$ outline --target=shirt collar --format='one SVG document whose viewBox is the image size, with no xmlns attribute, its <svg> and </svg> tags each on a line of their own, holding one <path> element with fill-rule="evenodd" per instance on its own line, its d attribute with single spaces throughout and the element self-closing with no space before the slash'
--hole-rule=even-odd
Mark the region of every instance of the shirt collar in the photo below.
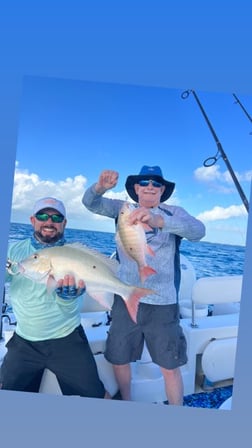
<svg viewBox="0 0 252 448">
<path fill-rule="evenodd" d="M 57 242 L 51 243 L 42 243 L 35 238 L 33 234 L 31 238 L 31 243 L 34 248 L 37 249 L 42 249 L 48 247 L 60 246 L 64 245 L 66 241 L 64 237 L 60 238 Z"/>
</svg>

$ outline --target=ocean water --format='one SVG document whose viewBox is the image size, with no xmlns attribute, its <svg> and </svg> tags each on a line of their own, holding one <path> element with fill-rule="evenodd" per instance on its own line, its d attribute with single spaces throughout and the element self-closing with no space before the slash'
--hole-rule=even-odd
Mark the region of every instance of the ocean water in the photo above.
<svg viewBox="0 0 252 448">
<path fill-rule="evenodd" d="M 242 246 L 202 242 L 193 243 L 186 240 L 182 240 L 181 245 L 181 253 L 191 262 L 194 267 L 197 278 L 208 276 L 239 275 L 243 274 L 245 254 L 245 247 Z M 109 256 L 116 250 L 114 233 L 67 228 L 65 231 L 65 236 L 68 242 L 80 242 Z M 12 242 L 27 238 L 32 235 L 33 228 L 30 224 L 10 223 L 9 242 Z"/>
</svg>

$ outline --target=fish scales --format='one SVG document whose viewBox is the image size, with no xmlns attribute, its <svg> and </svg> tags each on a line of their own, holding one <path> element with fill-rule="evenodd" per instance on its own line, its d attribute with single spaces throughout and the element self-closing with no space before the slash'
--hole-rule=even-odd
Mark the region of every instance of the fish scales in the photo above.
<svg viewBox="0 0 252 448">
<path fill-rule="evenodd" d="M 132 211 L 131 207 L 129 203 L 125 202 L 119 213 L 117 232 L 116 236 L 116 240 L 118 244 L 127 256 L 136 262 L 138 266 L 139 275 L 142 283 L 146 280 L 147 277 L 151 275 L 156 274 L 156 272 L 152 267 L 147 264 L 146 259 L 146 255 L 148 254 L 152 256 L 156 255 L 147 243 L 146 236 L 143 223 L 139 223 L 133 224 L 129 223 L 129 216 Z"/>
</svg>

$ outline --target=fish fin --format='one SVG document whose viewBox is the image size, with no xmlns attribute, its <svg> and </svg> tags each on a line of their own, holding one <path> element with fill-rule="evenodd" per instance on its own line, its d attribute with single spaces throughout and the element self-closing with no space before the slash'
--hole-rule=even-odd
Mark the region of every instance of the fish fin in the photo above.
<svg viewBox="0 0 252 448">
<path fill-rule="evenodd" d="M 119 233 L 120 232 L 116 232 L 115 236 L 115 240 L 119 247 L 120 245 L 121 249 L 123 246 Z"/>
<path fill-rule="evenodd" d="M 76 242 L 74 243 L 70 243 L 63 246 L 66 247 L 70 247 L 78 249 L 83 251 L 83 254 L 89 254 L 95 257 L 96 257 L 104 263 L 115 273 L 117 273 L 118 268 L 119 264 L 117 259 L 113 258 L 111 258 L 95 249 L 82 244 L 83 243 Z"/>
<path fill-rule="evenodd" d="M 51 273 L 48 277 L 46 287 L 47 285 L 47 292 L 50 293 L 57 287 L 57 282 L 55 278 Z"/>
<path fill-rule="evenodd" d="M 87 291 L 88 295 L 95 300 L 103 307 L 108 310 L 111 310 L 112 304 L 114 300 L 114 294 L 109 292 L 99 292 L 88 288 Z"/>
<path fill-rule="evenodd" d="M 146 245 L 146 251 L 149 255 L 154 256 L 155 256 L 155 253 L 152 248 L 148 245 Z"/>
<path fill-rule="evenodd" d="M 151 231 L 154 229 L 146 223 L 139 222 L 140 225 L 141 223 L 141 225 L 145 231 Z"/>
<path fill-rule="evenodd" d="M 133 289 L 133 291 L 128 299 L 129 300 L 125 300 L 125 304 L 128 312 L 132 320 L 136 323 L 137 323 L 137 314 L 140 300 L 143 296 L 156 293 L 153 290 L 145 288 L 141 288 L 137 287 Z"/>
<path fill-rule="evenodd" d="M 144 283 L 144 282 L 149 276 L 157 273 L 154 269 L 149 266 L 144 266 L 140 268 L 139 271 L 140 278 L 142 283 Z"/>
<path fill-rule="evenodd" d="M 79 249 L 84 249 L 88 248 L 89 250 L 88 246 L 85 245 L 79 242 L 75 242 L 71 243 L 68 243 L 63 246 L 66 247 L 75 247 Z"/>
</svg>

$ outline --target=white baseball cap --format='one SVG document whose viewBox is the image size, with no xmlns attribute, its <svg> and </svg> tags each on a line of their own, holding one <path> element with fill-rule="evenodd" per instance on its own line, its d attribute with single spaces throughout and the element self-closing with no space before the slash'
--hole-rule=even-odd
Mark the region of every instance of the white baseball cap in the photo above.
<svg viewBox="0 0 252 448">
<path fill-rule="evenodd" d="M 42 198 L 35 203 L 33 210 L 33 215 L 35 215 L 35 214 L 43 209 L 47 208 L 51 208 L 57 211 L 65 217 L 66 217 L 66 211 L 63 203 L 59 200 L 55 198 L 51 197 L 44 197 L 46 198 Z"/>
</svg>

